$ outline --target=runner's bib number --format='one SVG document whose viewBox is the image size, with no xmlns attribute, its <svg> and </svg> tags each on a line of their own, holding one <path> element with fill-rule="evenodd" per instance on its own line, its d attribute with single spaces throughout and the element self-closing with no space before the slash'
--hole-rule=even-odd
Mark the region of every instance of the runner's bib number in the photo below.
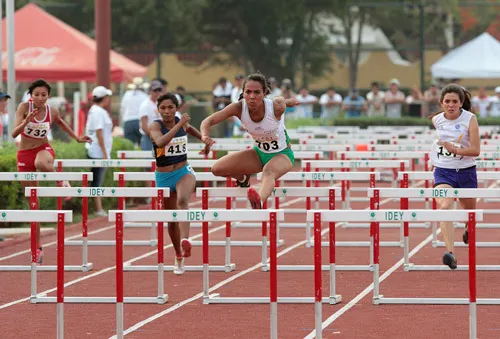
<svg viewBox="0 0 500 339">
<path fill-rule="evenodd" d="M 456 158 L 457 156 L 457 155 L 446 150 L 447 149 L 443 146 L 441 146 L 437 145 L 437 154 L 438 158 L 442 156 L 445 157 L 452 158 Z M 459 148 L 461 148 L 461 145 L 456 143 L 452 143 L 454 147 Z M 458 156 L 460 157 L 460 161 L 463 157 L 463 156 Z"/>
<path fill-rule="evenodd" d="M 183 155 L 187 154 L 187 136 L 183 136 L 179 137 L 173 138 L 169 144 L 165 146 L 165 150 L 164 152 L 165 156 L 169 157 L 170 156 L 176 156 Z"/>
<path fill-rule="evenodd" d="M 43 123 L 35 123 L 31 122 L 27 124 L 24 130 L 24 134 L 32 138 L 42 139 L 46 137 L 50 128 L 50 123 L 47 122 Z"/>
<path fill-rule="evenodd" d="M 261 150 L 267 152 L 271 151 L 275 151 L 279 149 L 278 141 L 276 140 L 272 140 L 274 141 L 255 141 L 256 146 Z"/>
</svg>

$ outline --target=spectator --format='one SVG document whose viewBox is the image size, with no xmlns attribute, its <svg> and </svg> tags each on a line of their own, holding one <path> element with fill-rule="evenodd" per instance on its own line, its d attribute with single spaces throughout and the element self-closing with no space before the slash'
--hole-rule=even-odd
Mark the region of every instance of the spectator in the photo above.
<svg viewBox="0 0 500 339">
<path fill-rule="evenodd" d="M 296 97 L 296 95 L 292 89 L 292 84 L 291 80 L 285 78 L 282 82 L 281 93 L 282 91 L 282 96 L 286 99 L 292 99 Z M 290 107 L 286 107 L 285 112 L 285 116 L 288 118 L 293 118 L 291 119 L 297 118 L 296 112 L 296 108 L 297 107 L 294 106 Z"/>
<path fill-rule="evenodd" d="M 437 86 L 437 82 L 432 82 L 430 88 L 426 91 L 424 93 L 424 100 L 426 104 L 426 116 L 429 116 L 440 111 L 441 107 L 440 100 L 440 92 Z"/>
<path fill-rule="evenodd" d="M 487 117 L 490 113 L 491 107 L 490 102 L 490 98 L 487 94 L 485 89 L 486 88 L 482 86 L 478 88 L 478 95 L 474 96 L 472 99 L 472 111 L 477 114 L 482 118 Z"/>
<path fill-rule="evenodd" d="M 410 93 L 406 98 L 406 103 L 408 106 L 409 116 L 418 117 L 423 117 L 424 115 L 423 104 L 424 97 L 420 90 L 417 86 L 415 86 L 411 89 Z"/>
<path fill-rule="evenodd" d="M 8 141 L 8 122 L 7 101 L 11 98 L 7 93 L 3 92 L 0 92 L 0 115 L 1 113 L 0 125 L 1 141 L 2 139 L 4 143 Z"/>
<path fill-rule="evenodd" d="M 343 105 L 343 109 L 347 118 L 356 117 L 361 117 L 362 113 L 366 111 L 367 108 L 366 103 L 362 96 L 359 95 L 359 91 L 356 89 L 352 89 L 349 96 L 344 99 Z"/>
<path fill-rule="evenodd" d="M 244 80 L 244 76 L 241 74 L 237 74 L 235 77 L 235 85 L 232 90 L 231 97 L 232 104 L 233 103 L 238 102 L 242 93 L 242 88 Z M 232 121 L 232 135 L 235 136 L 240 136 L 244 134 L 245 129 L 242 125 L 240 120 L 236 117 L 235 116 L 229 119 L 228 120 L 229 124 L 231 119 Z"/>
<path fill-rule="evenodd" d="M 268 94 L 267 98 L 272 99 L 274 98 L 282 95 L 282 90 L 277 86 L 277 82 L 275 78 L 273 77 L 271 77 L 267 80 L 269 81 L 270 91 L 269 96 Z"/>
<path fill-rule="evenodd" d="M 403 103 L 405 103 L 405 96 L 403 92 L 399 90 L 400 83 L 398 79 L 391 79 L 389 91 L 386 92 L 384 100 L 386 105 L 386 116 L 389 118 L 400 118 L 402 114 Z"/>
<path fill-rule="evenodd" d="M 319 102 L 316 96 L 309 94 L 308 88 L 302 87 L 299 92 L 299 95 L 296 96 L 296 99 L 299 103 L 296 110 L 296 113 L 299 118 L 313 118 L 313 105 Z"/>
<path fill-rule="evenodd" d="M 232 85 L 225 77 L 221 77 L 218 82 L 213 91 L 213 99 L 212 103 L 214 112 L 219 111 L 231 103 Z M 232 121 L 224 121 L 224 133 L 225 137 L 230 137 L 232 130 Z"/>
<path fill-rule="evenodd" d="M 500 117 L 500 86 L 499 86 L 495 88 L 495 95 L 489 98 L 490 105 L 489 108 L 489 115 L 492 117 Z"/>
<path fill-rule="evenodd" d="M 133 83 L 127 88 L 129 88 L 124 94 L 121 101 L 120 112 L 121 119 L 123 123 L 124 137 L 136 145 L 140 145 L 141 136 L 139 114 L 140 106 L 145 100 L 149 100 L 148 95 L 144 92 L 144 88 L 147 87 L 142 78 L 138 77 L 133 79 Z"/>
<path fill-rule="evenodd" d="M 242 93 L 242 87 L 244 79 L 244 76 L 241 74 L 237 74 L 235 77 L 235 84 L 231 91 L 231 102 L 234 103 L 239 101 L 240 94 Z"/>
<path fill-rule="evenodd" d="M 181 86 L 178 86 L 176 89 L 176 93 L 177 93 L 182 96 L 184 96 L 184 99 L 186 103 L 196 103 L 197 101 L 197 99 L 193 97 L 193 96 L 186 92 L 185 87 Z"/>
<path fill-rule="evenodd" d="M 329 87 L 326 93 L 322 94 L 319 100 L 319 103 L 322 107 L 322 112 L 321 119 L 330 119 L 337 118 L 339 114 L 341 108 L 342 102 L 342 98 L 340 94 L 336 93 L 334 87 Z"/>
<path fill-rule="evenodd" d="M 112 136 L 112 132 L 113 124 L 109 112 L 105 109 L 109 104 L 112 95 L 112 91 L 102 86 L 96 86 L 92 92 L 94 105 L 89 109 L 88 119 L 86 125 L 86 133 L 92 138 L 93 142 L 86 145 L 89 159 L 110 159 L 113 141 Z M 93 174 L 93 180 L 90 187 L 98 187 L 102 186 L 106 169 L 105 167 L 96 167 L 91 169 Z M 101 197 L 97 196 L 94 199 L 95 214 L 99 216 L 108 216 L 102 206 Z"/>
<path fill-rule="evenodd" d="M 149 126 L 153 121 L 161 118 L 158 113 L 157 106 L 157 100 L 161 95 L 165 93 L 165 89 L 160 81 L 156 80 L 153 80 L 150 85 L 149 90 L 149 100 L 144 100 L 140 106 L 139 113 L 140 122 L 141 128 L 140 127 L 141 139 L 140 146 L 143 151 L 152 151 L 152 143 L 149 134 Z"/>
<path fill-rule="evenodd" d="M 385 116 L 385 102 L 384 104 L 385 93 L 379 90 L 379 86 L 378 82 L 372 82 L 371 87 L 371 91 L 367 93 L 366 97 L 367 99 L 367 103 L 368 107 L 367 116 L 371 117 L 376 116 Z"/>
</svg>

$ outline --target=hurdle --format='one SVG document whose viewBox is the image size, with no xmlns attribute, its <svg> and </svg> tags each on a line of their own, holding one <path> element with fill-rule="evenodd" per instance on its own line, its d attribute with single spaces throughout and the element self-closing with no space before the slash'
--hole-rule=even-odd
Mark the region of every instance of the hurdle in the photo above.
<svg viewBox="0 0 500 339">
<path fill-rule="evenodd" d="M 153 152 L 149 151 L 129 150 L 121 151 L 117 151 L 117 157 L 123 160 L 128 159 L 154 159 Z M 209 159 L 208 155 L 202 154 L 200 152 L 192 151 L 188 151 L 187 154 L 188 159 Z M 216 151 L 212 151 L 212 159 L 216 159 Z"/>
<path fill-rule="evenodd" d="M 85 172 L 0 172 L 0 181 L 25 181 L 29 182 L 48 181 L 57 181 L 59 186 L 62 181 L 81 181 L 84 186 L 88 185 L 88 180 L 92 180 L 94 174 Z M 92 270 L 93 264 L 87 261 L 83 261 L 82 265 L 69 265 L 65 266 L 65 271 L 71 271 L 86 272 Z M 0 265 L 0 271 L 31 271 L 32 267 L 29 265 Z M 37 268 L 39 272 L 54 272 L 58 269 L 56 265 L 44 265 Z M 30 199 L 30 209 L 34 210 L 38 209 L 38 203 L 36 199 Z M 31 225 L 32 229 L 31 238 L 36 240 L 35 233 L 36 221 Z M 58 196 L 57 203 L 59 211 L 62 209 L 62 196 Z M 82 232 L 86 232 L 86 229 L 82 229 Z M 55 189 L 53 186 L 51 189 Z"/>
<path fill-rule="evenodd" d="M 72 222 L 73 216 L 72 211 L 51 210 L 39 211 L 4 210 L 0 212 L 0 221 L 5 222 L 22 222 L 40 223 L 44 222 L 57 223 L 57 280 L 57 329 L 56 327 L 57 338 L 63 338 L 64 334 L 64 295 L 63 291 L 64 285 L 64 247 L 63 243 L 64 239 L 64 228 L 66 222 Z M 32 263 L 31 261 L 31 299 L 36 295 L 36 279 L 37 265 L 35 261 L 36 242 L 33 237 L 31 244 Z"/>
<path fill-rule="evenodd" d="M 37 294 L 30 299 L 30 303 L 50 303 L 59 302 L 81 304 L 96 304 L 117 303 L 117 311 L 123 318 L 123 303 L 146 304 L 165 304 L 168 300 L 168 295 L 164 293 L 163 246 L 163 227 L 158 227 L 158 285 L 157 289 L 158 295 L 154 297 L 124 297 L 123 292 L 123 248 L 124 244 L 123 237 L 123 210 L 109 211 L 109 222 L 115 222 L 116 228 L 115 234 L 116 252 L 116 297 L 88 296 L 84 297 L 64 296 L 64 275 L 61 271 L 61 267 L 58 262 L 57 287 L 58 285 L 57 297 L 50 297 L 45 294 Z M 58 228 L 58 254 L 64 257 L 64 237 L 59 235 L 64 233 L 64 229 L 60 232 Z M 162 199 L 163 190 L 159 188 L 158 194 Z M 152 210 L 151 212 L 158 214 L 165 211 Z M 128 213 L 133 212 L 143 212 L 141 211 L 128 211 Z M 121 310 L 118 309 L 118 305 L 121 305 Z"/>
<path fill-rule="evenodd" d="M 383 189 L 367 189 L 368 197 L 376 197 L 397 198 L 404 199 L 418 197 L 425 197 L 434 198 L 439 197 L 462 198 L 475 198 L 496 197 L 500 197 L 500 189 L 453 189 L 439 188 L 429 189 L 407 188 L 387 188 Z M 409 262 L 409 231 L 408 224 L 404 222 L 404 267 L 405 271 L 444 271 L 451 270 L 447 267 L 442 265 L 416 265 Z M 500 265 L 476 265 L 477 270 L 494 271 L 500 270 Z M 500 247 L 500 242 L 476 242 L 475 247 Z M 444 242 L 437 242 L 437 231 L 433 229 L 433 242 L 436 242 L 432 247 L 444 246 Z M 456 270 L 468 270 L 468 266 L 464 265 L 458 265 Z M 482 210 L 483 215 L 488 213 L 495 214 L 500 214 L 496 211 Z M 455 242 L 455 246 L 459 246 L 463 247 L 468 246 L 462 243 Z M 406 201 L 402 209 L 408 209 L 409 207 Z M 474 227 L 478 228 L 477 223 Z M 438 212 L 444 210 L 435 210 Z"/>
<path fill-rule="evenodd" d="M 161 192 L 161 197 L 169 197 L 169 188 L 141 187 L 128 188 L 120 187 L 62 187 L 56 188 L 50 187 L 27 187 L 25 190 L 25 195 L 36 201 L 37 197 L 57 197 L 62 196 L 88 198 L 97 196 L 118 198 L 118 209 L 124 209 L 125 205 L 125 198 L 130 197 L 159 197 Z M 88 246 L 111 246 L 116 245 L 116 240 L 88 240 L 87 230 L 88 220 L 88 199 L 82 203 L 82 230 L 83 228 L 82 240 L 67 240 L 64 245 L 75 246 L 83 246 L 83 261 L 86 262 L 88 257 Z M 124 241 L 124 245 L 135 246 L 153 246 L 157 245 L 157 241 L 149 240 L 145 241 L 141 240 L 136 240 L 132 241 Z"/>
<path fill-rule="evenodd" d="M 58 228 L 57 235 L 58 243 L 57 247 L 58 251 L 56 269 L 58 276 L 63 273 L 65 269 L 64 264 L 64 255 L 62 251 L 60 251 L 61 247 L 60 240 L 64 241 L 64 226 L 66 222 L 73 222 L 73 215 L 72 211 L 52 210 L 47 210 L 43 211 L 33 210 L 26 211 L 22 210 L 0 210 L 0 221 L 18 223 L 30 222 L 32 226 L 32 233 L 36 232 L 33 225 L 37 223 L 57 223 Z M 32 237 L 31 244 L 31 293 L 30 298 L 36 297 L 37 293 L 37 278 L 36 274 L 40 268 L 36 263 L 36 241 L 34 237 Z M 61 302 L 59 293 L 58 293 L 58 315 L 60 307 L 62 311 L 62 305 L 59 304 Z"/>
</svg>

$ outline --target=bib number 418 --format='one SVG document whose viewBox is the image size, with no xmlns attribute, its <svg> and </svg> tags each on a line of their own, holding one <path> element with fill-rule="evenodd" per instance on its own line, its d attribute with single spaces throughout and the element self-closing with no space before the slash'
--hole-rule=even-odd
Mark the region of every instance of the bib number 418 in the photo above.
<svg viewBox="0 0 500 339">
<path fill-rule="evenodd" d="M 258 148 L 267 151 L 273 150 L 277 150 L 279 146 L 278 147 L 278 142 L 275 140 L 274 140 L 270 142 L 264 142 L 256 141 Z"/>
</svg>

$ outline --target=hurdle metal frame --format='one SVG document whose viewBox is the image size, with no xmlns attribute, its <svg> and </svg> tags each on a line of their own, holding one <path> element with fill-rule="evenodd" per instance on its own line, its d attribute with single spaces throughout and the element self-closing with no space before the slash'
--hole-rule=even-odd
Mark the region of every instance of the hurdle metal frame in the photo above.
<svg viewBox="0 0 500 339">
<path fill-rule="evenodd" d="M 500 305 L 500 299 L 491 298 L 485 299 L 478 299 L 476 293 L 476 221 L 483 221 L 483 210 L 462 210 L 456 211 L 452 210 L 440 211 L 416 210 L 373 210 L 371 211 L 309 211 L 307 215 L 308 219 L 319 223 L 323 221 L 333 222 L 344 221 L 371 221 L 375 223 L 376 240 L 374 245 L 374 254 L 375 260 L 373 276 L 374 280 L 373 285 L 373 302 L 375 305 L 386 304 L 416 304 L 421 305 L 425 304 L 436 305 L 460 305 L 469 304 L 469 330 L 471 339 L 476 339 L 477 335 L 477 304 L 484 305 Z M 380 229 L 378 223 L 387 219 L 387 212 L 399 215 L 402 222 L 408 222 L 412 220 L 418 219 L 437 222 L 440 221 L 464 221 L 469 223 L 469 298 L 391 298 L 380 295 L 379 263 L 379 245 L 378 247 Z"/>
<path fill-rule="evenodd" d="M 0 181 L 22 181 L 29 182 L 48 181 L 57 182 L 58 187 L 61 187 L 63 181 L 81 181 L 83 186 L 88 185 L 88 181 L 93 179 L 93 174 L 89 172 L 10 172 L 0 172 Z M 65 270 L 68 271 L 87 272 L 93 269 L 93 264 L 88 262 L 88 260 L 82 259 L 82 265 L 69 265 L 65 266 Z M 0 271 L 32 271 L 32 265 L 0 265 Z M 45 265 L 36 267 L 38 272 L 54 272 L 58 269 L 56 265 Z M 30 199 L 30 209 L 34 210 L 38 209 L 38 203 L 36 199 Z M 31 238 L 36 239 L 35 233 L 36 229 L 36 222 L 31 223 Z M 58 210 L 62 210 L 62 196 L 58 196 L 57 203 Z M 82 226 L 82 235 L 87 232 L 86 224 Z"/>
<path fill-rule="evenodd" d="M 117 210 L 113 211 L 109 211 L 109 222 L 115 222 L 116 228 L 115 237 L 116 235 L 116 244 L 115 248 L 116 258 L 116 297 L 96 297 L 92 296 L 80 297 L 64 296 L 64 273 L 60 271 L 60 267 L 58 263 L 57 287 L 57 297 L 50 297 L 45 294 L 38 294 L 30 299 L 30 303 L 52 303 L 61 301 L 65 303 L 72 303 L 81 304 L 96 303 L 100 304 L 105 303 L 116 303 L 117 307 L 117 319 L 120 315 L 123 317 L 123 303 L 148 304 L 165 304 L 168 300 L 168 295 L 164 293 L 164 274 L 163 227 L 158 227 L 158 279 L 157 296 L 153 297 L 123 297 L 123 248 L 124 244 L 123 237 L 124 230 L 123 225 L 123 210 Z M 58 256 L 61 255 L 64 259 L 64 236 L 58 236 Z M 163 198 L 163 190 L 169 190 L 160 188 L 158 191 L 159 198 Z M 165 211 L 152 210 L 151 212 L 158 214 Z M 64 230 L 57 229 L 59 234 L 64 234 Z M 143 212 L 141 211 L 127 211 L 130 212 Z M 123 330 L 123 320 L 122 318 L 121 323 Z"/>
<path fill-rule="evenodd" d="M 400 207 L 405 210 L 409 209 L 407 198 L 425 197 L 432 198 L 447 196 L 451 198 L 471 198 L 500 197 L 500 189 L 456 189 L 434 188 L 430 189 L 410 188 L 379 188 L 375 189 L 367 189 L 368 196 L 376 199 L 380 198 L 400 198 L 402 202 Z M 404 226 L 404 267 L 405 271 L 447 271 L 451 268 L 441 265 L 417 265 L 409 262 L 409 230 L 407 222 L 403 222 Z M 500 271 L 500 265 L 476 265 L 476 270 L 493 271 Z M 481 243 L 482 247 L 493 247 L 500 246 L 499 242 L 490 242 L 482 243 L 476 241 L 476 246 L 479 247 Z M 457 270 L 468 270 L 468 265 L 458 265 Z M 481 210 L 483 214 L 493 213 L 494 214 L 499 214 L 498 211 Z M 436 233 L 433 233 L 433 242 L 436 237 Z M 468 246 L 462 243 L 463 246 Z"/>
</svg>

